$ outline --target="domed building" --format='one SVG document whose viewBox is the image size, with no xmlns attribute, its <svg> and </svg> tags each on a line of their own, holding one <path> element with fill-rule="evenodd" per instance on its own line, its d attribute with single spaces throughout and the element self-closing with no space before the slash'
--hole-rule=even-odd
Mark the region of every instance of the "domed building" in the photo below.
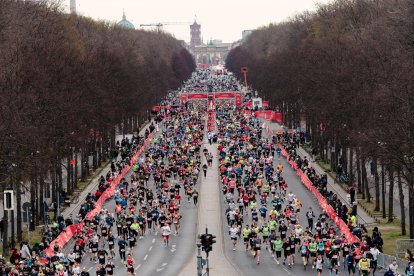
<svg viewBox="0 0 414 276">
<path fill-rule="evenodd" d="M 125 12 L 123 12 L 123 16 L 121 21 L 117 23 L 117 27 L 118 26 L 122 28 L 129 29 L 135 29 L 134 25 L 129 21 L 126 18 Z"/>
</svg>

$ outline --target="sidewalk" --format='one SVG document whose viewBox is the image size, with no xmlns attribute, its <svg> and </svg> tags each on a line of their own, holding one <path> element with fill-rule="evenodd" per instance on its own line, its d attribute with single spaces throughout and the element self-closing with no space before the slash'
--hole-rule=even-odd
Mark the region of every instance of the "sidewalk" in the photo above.
<svg viewBox="0 0 414 276">
<path fill-rule="evenodd" d="M 206 179 L 200 172 L 200 176 L 202 177 L 200 189 L 198 216 L 198 233 L 205 233 L 206 226 L 208 226 L 208 232 L 216 236 L 216 242 L 213 246 L 213 250 L 209 256 L 210 275 L 223 275 L 230 276 L 239 274 L 236 268 L 227 258 L 224 252 L 224 241 L 222 220 L 221 217 L 222 213 L 220 199 L 220 195 L 218 171 L 217 147 L 214 143 L 213 145 L 205 144 L 205 148 L 214 155 L 212 167 L 208 168 Z M 193 275 L 197 275 L 197 267 L 196 263 L 197 247 L 196 250 L 189 262 L 181 272 L 180 275 L 184 276 Z M 203 251 L 203 259 L 205 255 Z"/>
<path fill-rule="evenodd" d="M 347 192 L 343 190 L 343 188 L 327 173 L 328 183 L 328 191 L 333 191 L 333 193 L 337 194 L 340 199 L 344 203 L 349 207 L 351 206 L 347 196 Z M 368 215 L 368 213 L 360 206 L 357 213 L 358 222 L 365 225 L 376 224 L 375 219 Z M 275 132 L 278 130 L 284 130 L 279 124 L 268 121 L 266 123 L 269 127 L 269 128 Z M 303 158 L 306 156 L 309 161 L 312 160 L 311 156 L 301 147 L 296 149 L 299 156 Z M 326 173 L 323 168 L 322 168 L 315 162 L 310 162 L 311 166 L 315 169 L 316 173 L 320 175 Z"/>
</svg>

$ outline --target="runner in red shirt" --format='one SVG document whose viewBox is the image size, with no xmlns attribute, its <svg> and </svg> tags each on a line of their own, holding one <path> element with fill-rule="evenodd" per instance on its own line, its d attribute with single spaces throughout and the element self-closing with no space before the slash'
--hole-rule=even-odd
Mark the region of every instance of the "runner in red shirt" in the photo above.
<svg viewBox="0 0 414 276">
<path fill-rule="evenodd" d="M 128 275 L 135 275 L 134 270 L 134 264 L 135 262 L 132 257 L 130 253 L 129 252 L 128 257 L 126 262 L 127 270 Z"/>
</svg>

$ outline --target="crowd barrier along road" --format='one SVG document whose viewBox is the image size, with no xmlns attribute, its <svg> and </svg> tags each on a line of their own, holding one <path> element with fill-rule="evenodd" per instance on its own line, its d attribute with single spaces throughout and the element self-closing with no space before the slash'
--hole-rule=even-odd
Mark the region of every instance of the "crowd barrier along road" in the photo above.
<svg viewBox="0 0 414 276">
<path fill-rule="evenodd" d="M 255 117 L 260 119 L 267 120 L 274 122 L 282 123 L 282 115 L 280 112 L 276 112 L 271 110 L 262 110 L 258 111 L 255 111 L 254 114 Z"/>
<path fill-rule="evenodd" d="M 307 175 L 301 170 L 293 160 L 290 160 L 289 163 L 292 166 L 307 189 L 310 190 L 317 199 L 320 206 L 322 210 L 326 212 L 327 214 L 334 222 L 340 230 L 340 232 L 344 235 L 350 245 L 355 242 L 360 242 L 358 238 L 354 235 L 353 235 L 348 227 L 342 219 L 338 217 L 332 206 L 328 203 L 326 199 L 317 189 L 309 179 Z M 289 155 L 288 153 L 281 144 L 278 144 L 284 157 L 288 159 Z M 273 136 L 273 131 L 268 129 L 269 136 Z"/>
<path fill-rule="evenodd" d="M 124 178 L 128 171 L 131 169 L 131 165 L 126 165 L 117 177 L 112 180 L 110 187 L 108 187 L 95 204 L 95 208 L 89 212 L 86 216 L 89 219 L 91 219 L 100 212 L 105 201 L 111 198 L 114 194 L 116 189 L 119 184 L 121 179 Z M 48 257 L 52 257 L 54 254 L 53 248 L 57 245 L 61 248 L 63 248 L 67 242 L 71 240 L 76 232 L 83 231 L 84 223 L 83 221 L 78 224 L 74 224 L 67 227 L 59 235 L 56 239 L 52 241 L 47 249 L 45 249 L 45 252 Z M 135 164 L 140 156 L 151 141 L 155 134 L 154 130 L 147 138 L 142 146 L 135 154 L 131 159 L 131 164 Z"/>
</svg>

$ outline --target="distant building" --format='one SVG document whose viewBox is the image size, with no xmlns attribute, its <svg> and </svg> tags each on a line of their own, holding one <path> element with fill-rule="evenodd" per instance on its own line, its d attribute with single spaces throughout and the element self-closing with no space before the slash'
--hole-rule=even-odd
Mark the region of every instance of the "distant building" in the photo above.
<svg viewBox="0 0 414 276">
<path fill-rule="evenodd" d="M 121 21 L 117 23 L 117 27 L 118 26 L 122 28 L 129 29 L 135 29 L 134 25 L 129 21 L 126 18 L 125 12 L 123 12 L 122 20 Z"/>
<path fill-rule="evenodd" d="M 216 65 L 224 63 L 227 56 L 232 47 L 232 43 L 224 43 L 218 40 L 210 40 L 207 44 L 203 44 L 195 47 L 195 48 L 192 52 L 195 58 L 196 63 L 205 64 L 211 64 Z"/>
<path fill-rule="evenodd" d="M 191 40 L 188 48 L 193 55 L 195 59 L 196 63 L 205 64 L 212 64 L 216 65 L 224 63 L 228 53 L 231 49 L 232 43 L 223 43 L 222 40 L 212 39 L 206 44 L 203 43 L 201 36 L 201 25 L 195 21 L 190 27 Z"/>
<path fill-rule="evenodd" d="M 70 0 L 70 13 L 71 13 L 75 14 L 76 12 L 76 0 Z"/>
<path fill-rule="evenodd" d="M 190 26 L 190 35 L 191 33 L 190 48 L 192 50 L 194 50 L 196 46 L 200 46 L 202 44 L 201 33 L 201 25 L 194 21 L 195 22 L 191 25 Z"/>
<path fill-rule="evenodd" d="M 242 33 L 242 42 L 246 41 L 248 37 L 252 34 L 253 30 L 243 30 Z"/>
</svg>

